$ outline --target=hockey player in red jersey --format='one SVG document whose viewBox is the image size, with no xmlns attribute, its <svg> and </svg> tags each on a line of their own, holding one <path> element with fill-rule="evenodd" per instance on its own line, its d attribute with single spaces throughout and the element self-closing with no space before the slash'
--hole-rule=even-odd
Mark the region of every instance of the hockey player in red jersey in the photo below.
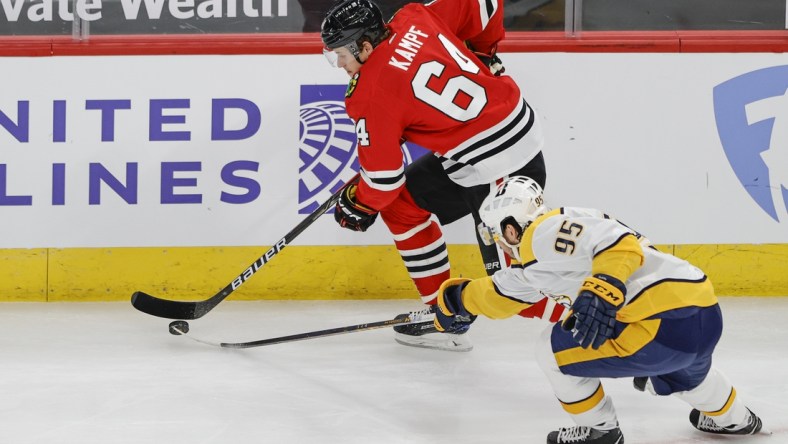
<svg viewBox="0 0 788 444">
<path fill-rule="evenodd" d="M 450 265 L 441 227 L 470 214 L 477 225 L 480 221 L 477 208 L 496 182 L 510 175 L 528 175 L 544 187 L 546 175 L 542 153 L 543 139 L 539 120 L 511 77 L 501 75 L 503 70 L 496 53 L 497 44 L 503 37 L 503 0 L 437 0 L 427 4 L 407 4 L 386 24 L 377 6 L 369 0 L 341 0 L 329 10 L 320 30 L 328 59 L 351 76 L 345 99 L 348 115 L 354 120 L 362 178 L 343 193 L 334 214 L 341 227 L 363 232 L 380 216 L 394 237 L 394 242 L 425 304 L 434 304 L 439 285 L 449 277 Z M 395 328 L 397 341 L 407 345 L 462 351 L 472 349 L 464 333 L 440 334 L 428 323 Z M 497 248 L 479 243 L 488 275 L 500 269 L 506 258 Z M 404 168 L 401 143 L 411 141 L 433 152 Z"/>
<path fill-rule="evenodd" d="M 435 320 L 437 329 L 449 331 L 466 328 L 479 314 L 498 319 L 509 317 L 541 299 L 543 294 L 571 303 L 571 311 L 565 320 L 545 330 L 537 346 L 536 360 L 547 376 L 560 403 L 577 425 L 548 433 L 547 444 L 623 444 L 624 440 L 612 401 L 605 393 L 600 378 L 636 377 L 636 388 L 663 396 L 672 395 L 693 406 L 689 418 L 692 425 L 703 432 L 733 435 L 755 434 L 762 430 L 762 421 L 746 407 L 725 375 L 712 366 L 712 355 L 722 332 L 722 316 L 712 284 L 702 271 L 685 261 L 657 250 L 641 234 L 596 209 L 566 207 L 550 210 L 544 206 L 541 187 L 529 178 L 513 177 L 502 183 L 481 206 L 484 238 L 498 243 L 521 261 L 521 265 L 502 270 L 484 279 L 449 279 L 441 288 Z"/>
</svg>

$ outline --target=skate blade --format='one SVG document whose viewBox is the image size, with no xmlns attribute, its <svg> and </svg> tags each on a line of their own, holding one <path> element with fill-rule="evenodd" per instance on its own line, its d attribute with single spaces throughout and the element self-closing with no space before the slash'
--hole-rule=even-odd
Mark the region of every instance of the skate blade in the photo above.
<svg viewBox="0 0 788 444">
<path fill-rule="evenodd" d="M 765 435 L 772 435 L 773 433 L 772 431 L 762 426 L 761 429 L 756 435 L 764 434 Z"/>
</svg>

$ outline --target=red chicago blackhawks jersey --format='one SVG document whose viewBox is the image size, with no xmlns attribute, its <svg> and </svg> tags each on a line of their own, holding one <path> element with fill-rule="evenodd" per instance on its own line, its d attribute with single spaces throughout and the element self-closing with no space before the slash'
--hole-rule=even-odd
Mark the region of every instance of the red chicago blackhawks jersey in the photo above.
<svg viewBox="0 0 788 444">
<path fill-rule="evenodd" d="M 492 182 L 524 166 L 542 149 L 541 130 L 533 110 L 524 100 L 515 82 L 508 76 L 494 76 L 464 44 L 468 41 L 479 51 L 490 52 L 504 35 L 502 0 L 438 0 L 428 5 L 407 4 L 389 21 L 390 37 L 375 47 L 368 59 L 351 81 L 345 98 L 348 115 L 355 121 L 362 178 L 357 197 L 363 204 L 379 210 L 386 207 L 398 194 L 405 182 L 401 141 L 410 141 L 430 150 L 441 158 L 443 167 L 451 179 L 463 187 Z"/>
</svg>

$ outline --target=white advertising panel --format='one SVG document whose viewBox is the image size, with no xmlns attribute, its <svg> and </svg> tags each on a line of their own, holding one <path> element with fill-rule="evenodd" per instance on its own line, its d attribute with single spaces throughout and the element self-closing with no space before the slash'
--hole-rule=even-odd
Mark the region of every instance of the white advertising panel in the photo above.
<svg viewBox="0 0 788 444">
<path fill-rule="evenodd" d="M 259 56 L 165 56 L 0 58 L 3 86 L 0 107 L 0 248 L 154 246 L 270 245 L 287 233 L 357 169 L 353 126 L 345 114 L 342 99 L 347 77 L 343 71 L 330 68 L 321 55 Z M 788 243 L 786 202 L 788 179 L 788 56 L 779 54 L 502 54 L 509 75 L 515 77 L 545 126 L 548 204 L 598 207 L 640 229 L 656 243 Z M 328 214 L 298 237 L 297 245 L 391 244 L 382 221 L 365 234 L 341 230 Z M 448 242 L 473 243 L 472 224 L 466 219 L 448 228 Z M 404 152 L 406 161 L 424 151 L 409 145 Z"/>
<path fill-rule="evenodd" d="M 676 244 L 709 243 L 782 243 L 788 241 L 788 94 L 788 54 L 507 54 L 506 60 L 514 60 L 513 69 L 506 71 L 516 78 L 544 122 L 547 141 L 545 151 L 548 173 L 547 200 L 554 205 L 590 206 L 604 209 L 628 224 L 638 227 L 654 242 Z"/>
</svg>

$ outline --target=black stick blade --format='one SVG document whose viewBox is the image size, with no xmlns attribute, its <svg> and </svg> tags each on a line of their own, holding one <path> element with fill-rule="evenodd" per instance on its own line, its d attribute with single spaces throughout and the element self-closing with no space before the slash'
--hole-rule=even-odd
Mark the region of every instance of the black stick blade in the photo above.
<svg viewBox="0 0 788 444">
<path fill-rule="evenodd" d="M 236 277 L 221 291 L 208 299 L 200 301 L 189 302 L 161 299 L 141 291 L 134 292 L 131 298 L 132 305 L 139 311 L 155 316 L 170 319 L 180 319 L 191 320 L 199 318 L 209 312 L 252 276 L 290 243 L 302 232 L 317 220 L 338 201 L 343 189 L 359 180 L 358 172 L 353 178 L 337 190 L 332 196 L 309 215 L 254 262 Z"/>
<path fill-rule="evenodd" d="M 200 302 L 192 302 L 176 301 L 161 299 L 141 291 L 135 291 L 131 297 L 131 303 L 139 311 L 158 317 L 170 319 L 182 319 L 191 320 L 199 318 L 209 311 L 204 309 L 200 310 Z"/>
</svg>

